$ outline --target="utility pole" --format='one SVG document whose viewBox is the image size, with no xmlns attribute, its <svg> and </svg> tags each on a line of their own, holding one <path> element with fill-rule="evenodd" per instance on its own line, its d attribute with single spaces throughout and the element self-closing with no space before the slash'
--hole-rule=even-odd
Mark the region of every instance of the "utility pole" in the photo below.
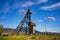
<svg viewBox="0 0 60 40">
<path fill-rule="evenodd" d="M 46 23 L 45 25 L 45 36 L 44 40 L 46 40 L 46 31 L 47 33 L 46 28 Z"/>
</svg>

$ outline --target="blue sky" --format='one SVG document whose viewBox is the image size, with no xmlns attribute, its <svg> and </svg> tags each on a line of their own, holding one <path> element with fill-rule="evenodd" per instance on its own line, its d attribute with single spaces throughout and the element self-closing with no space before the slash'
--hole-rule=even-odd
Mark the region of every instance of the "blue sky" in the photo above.
<svg viewBox="0 0 60 40">
<path fill-rule="evenodd" d="M 49 32 L 59 32 L 60 34 L 60 0 L 0 0 L 0 24 L 3 24 L 5 28 L 14 28 L 15 29 L 21 20 L 22 20 L 28 9 L 28 5 L 32 13 L 31 18 L 32 16 L 32 20 L 35 24 L 36 22 L 36 30 L 41 31 L 39 32 L 44 32 L 45 30 L 45 24 L 46 26 L 46 30 Z"/>
</svg>

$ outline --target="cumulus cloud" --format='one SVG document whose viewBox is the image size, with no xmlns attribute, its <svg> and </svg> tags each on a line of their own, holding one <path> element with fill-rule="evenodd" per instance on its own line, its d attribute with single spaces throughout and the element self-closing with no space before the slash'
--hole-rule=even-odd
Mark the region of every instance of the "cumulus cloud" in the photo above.
<svg viewBox="0 0 60 40">
<path fill-rule="evenodd" d="M 20 12 L 19 13 L 27 14 L 25 13 L 27 12 L 23 9 L 18 11 Z"/>
<path fill-rule="evenodd" d="M 56 20 L 56 18 L 54 17 L 48 17 L 45 19 L 52 21 Z"/>
<path fill-rule="evenodd" d="M 37 21 L 42 22 L 44 20 L 39 20 Z"/>
<path fill-rule="evenodd" d="M 51 6 L 44 6 L 40 8 L 43 10 L 49 10 L 56 9 L 60 7 L 60 2 L 58 2 L 58 3 L 50 5 Z"/>
</svg>

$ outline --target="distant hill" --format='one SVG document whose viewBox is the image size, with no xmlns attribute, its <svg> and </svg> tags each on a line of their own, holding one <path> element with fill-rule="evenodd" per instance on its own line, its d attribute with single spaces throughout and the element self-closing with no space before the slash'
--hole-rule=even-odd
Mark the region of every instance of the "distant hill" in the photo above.
<svg viewBox="0 0 60 40">
<path fill-rule="evenodd" d="M 56 35 L 60 35 L 60 33 L 50 32 L 46 32 L 49 34 Z M 38 34 L 45 34 L 45 32 L 40 32 L 36 30 L 35 33 Z"/>
<path fill-rule="evenodd" d="M 15 31 L 15 29 L 9 28 L 4 28 L 3 31 L 6 32 Z"/>
<path fill-rule="evenodd" d="M 4 28 L 3 31 L 7 33 L 13 31 L 14 31 L 15 33 L 16 29 L 8 28 Z M 35 29 L 35 33 L 38 34 L 45 34 L 45 32 L 40 32 L 36 30 Z M 60 33 L 56 33 L 48 32 L 48 34 L 53 34 L 58 35 L 56 34 L 60 35 Z M 24 31 L 23 30 L 23 32 L 24 32 Z"/>
</svg>

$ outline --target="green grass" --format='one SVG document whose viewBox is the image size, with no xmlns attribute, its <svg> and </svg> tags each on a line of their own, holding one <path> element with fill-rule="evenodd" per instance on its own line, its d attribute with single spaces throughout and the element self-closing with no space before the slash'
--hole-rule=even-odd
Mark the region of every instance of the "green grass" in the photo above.
<svg viewBox="0 0 60 40">
<path fill-rule="evenodd" d="M 15 35 L 11 35 L 9 36 L 0 36 L 0 40 L 60 40 L 60 35 L 46 35 L 46 37 L 43 35 L 18 35 L 20 36 Z"/>
</svg>

